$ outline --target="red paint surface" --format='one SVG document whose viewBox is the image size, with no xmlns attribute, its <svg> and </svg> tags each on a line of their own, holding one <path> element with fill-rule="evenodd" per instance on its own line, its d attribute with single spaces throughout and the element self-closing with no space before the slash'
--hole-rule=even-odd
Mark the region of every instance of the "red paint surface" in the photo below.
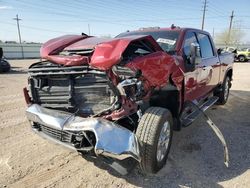
<svg viewBox="0 0 250 188">
<path fill-rule="evenodd" d="M 145 79 L 149 81 L 151 87 L 162 87 L 167 84 L 170 74 L 174 70 L 172 70 L 175 65 L 174 58 L 166 53 L 162 51 L 159 51 L 145 56 L 137 58 L 130 62 L 130 63 L 126 65 L 133 70 L 138 69 L 142 71 L 142 74 Z"/>
<path fill-rule="evenodd" d="M 83 39 L 87 37 L 86 36 L 76 35 L 66 35 L 56 38 L 52 39 L 43 44 L 43 46 L 41 48 L 40 53 L 41 57 L 46 59 L 49 55 L 56 55 L 66 47 Z"/>
<path fill-rule="evenodd" d="M 120 61 L 122 54 L 131 42 L 138 40 L 146 39 L 150 41 L 153 45 L 156 50 L 161 51 L 163 50 L 160 47 L 151 36 L 144 36 L 136 35 L 132 36 L 113 39 L 107 42 L 102 43 L 96 46 L 95 49 L 94 53 L 91 59 L 90 65 L 96 68 L 103 70 L 107 70 L 109 69 Z"/>
</svg>

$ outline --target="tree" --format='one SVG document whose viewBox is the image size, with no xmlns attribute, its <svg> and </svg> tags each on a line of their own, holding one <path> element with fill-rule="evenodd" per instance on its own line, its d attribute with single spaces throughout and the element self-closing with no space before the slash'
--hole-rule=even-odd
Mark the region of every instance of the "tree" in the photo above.
<svg viewBox="0 0 250 188">
<path fill-rule="evenodd" d="M 242 44 L 242 40 L 245 34 L 240 28 L 232 28 L 231 32 L 230 33 L 230 37 L 229 35 L 229 31 L 227 30 L 225 30 L 220 33 L 216 34 L 215 38 L 215 42 L 218 44 L 221 44 L 227 46 L 238 46 L 241 42 Z"/>
</svg>

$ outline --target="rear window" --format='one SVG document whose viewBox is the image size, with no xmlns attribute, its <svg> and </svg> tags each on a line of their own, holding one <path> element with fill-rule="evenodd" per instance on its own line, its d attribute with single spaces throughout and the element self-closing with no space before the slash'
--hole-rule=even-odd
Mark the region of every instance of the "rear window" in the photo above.
<svg viewBox="0 0 250 188">
<path fill-rule="evenodd" d="M 177 31 L 150 31 L 152 32 L 146 31 L 139 31 L 135 32 L 128 32 L 119 34 L 117 37 L 124 37 L 134 35 L 151 35 L 155 40 L 161 47 L 164 51 L 168 52 L 172 52 L 175 51 L 176 43 L 179 37 L 179 32 Z"/>
</svg>

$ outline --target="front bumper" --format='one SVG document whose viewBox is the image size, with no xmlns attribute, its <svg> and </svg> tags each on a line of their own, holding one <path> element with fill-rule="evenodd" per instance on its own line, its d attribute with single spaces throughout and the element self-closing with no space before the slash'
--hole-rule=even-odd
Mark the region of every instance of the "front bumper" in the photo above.
<svg viewBox="0 0 250 188">
<path fill-rule="evenodd" d="M 32 104 L 26 111 L 26 115 L 28 119 L 32 124 L 41 125 L 46 127 L 45 131 L 33 128 L 39 135 L 76 150 L 80 148 L 76 148 L 71 139 L 73 134 L 83 133 L 86 137 L 86 132 L 90 132 L 94 133 L 95 137 L 95 142 L 93 148 L 96 155 L 101 155 L 112 158 L 116 159 L 121 160 L 131 157 L 140 162 L 139 144 L 137 138 L 134 133 L 112 122 L 99 118 L 84 118 L 68 113 L 44 108 L 36 104 Z M 55 137 L 52 137 L 52 132 Z"/>
</svg>

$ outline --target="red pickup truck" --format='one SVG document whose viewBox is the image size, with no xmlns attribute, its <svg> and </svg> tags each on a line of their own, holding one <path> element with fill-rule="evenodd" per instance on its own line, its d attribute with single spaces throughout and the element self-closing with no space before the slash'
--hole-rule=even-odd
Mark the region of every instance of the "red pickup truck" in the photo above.
<svg viewBox="0 0 250 188">
<path fill-rule="evenodd" d="M 44 137 L 82 153 L 90 153 L 101 158 L 120 164 L 124 161 L 131 160 L 137 161 L 144 173 L 157 173 L 165 164 L 172 140 L 173 130 L 178 130 L 191 124 L 196 118 L 201 110 L 204 111 L 215 103 L 220 104 L 225 104 L 228 98 L 233 72 L 233 54 L 227 53 L 221 55 L 221 50 L 217 50 L 209 33 L 197 29 L 173 27 L 169 28 L 151 28 L 122 33 L 113 39 L 106 39 L 85 35 L 68 35 L 53 39 L 45 43 L 41 49 L 41 57 L 46 60 L 34 64 L 29 67 L 28 88 L 24 88 L 24 94 L 28 107 L 26 114 L 34 131 Z"/>
</svg>

